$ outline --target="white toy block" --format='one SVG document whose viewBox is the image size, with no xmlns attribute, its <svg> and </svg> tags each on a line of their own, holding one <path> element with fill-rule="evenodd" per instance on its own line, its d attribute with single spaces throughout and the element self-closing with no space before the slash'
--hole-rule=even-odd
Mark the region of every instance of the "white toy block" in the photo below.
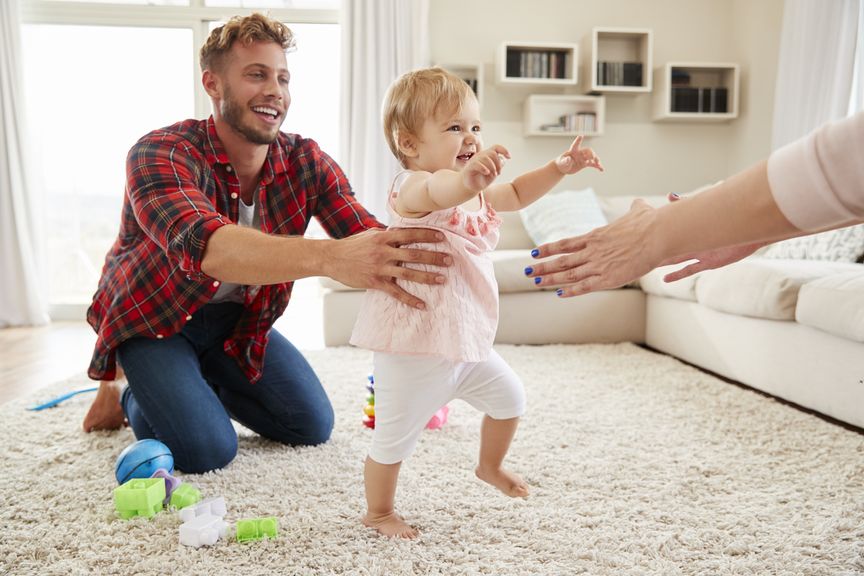
<svg viewBox="0 0 864 576">
<path fill-rule="evenodd" d="M 228 524 L 220 517 L 209 514 L 202 514 L 184 523 L 180 527 L 179 538 L 181 544 L 196 547 L 215 544 L 219 538 L 225 538 L 228 530 Z"/>
<path fill-rule="evenodd" d="M 189 506 L 178 511 L 179 516 L 184 523 L 188 522 L 196 517 L 204 515 L 212 515 L 223 519 L 227 512 L 226 504 L 223 497 L 217 497 L 202 501 L 195 505 Z"/>
</svg>

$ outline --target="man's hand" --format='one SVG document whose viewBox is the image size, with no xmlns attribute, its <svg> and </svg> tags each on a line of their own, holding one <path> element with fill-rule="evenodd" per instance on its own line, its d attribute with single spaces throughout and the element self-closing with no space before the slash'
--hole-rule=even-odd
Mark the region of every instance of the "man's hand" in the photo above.
<svg viewBox="0 0 864 576">
<path fill-rule="evenodd" d="M 112 430 L 119 429 L 127 424 L 120 402 L 120 396 L 122 385 L 119 381 L 101 381 L 97 394 L 83 422 L 83 430 L 88 433 L 95 430 Z M 118 378 L 123 376 L 119 373 Z"/>
<path fill-rule="evenodd" d="M 556 166 L 561 173 L 565 175 L 573 174 L 587 167 L 591 167 L 603 172 L 604 169 L 599 159 L 592 148 L 580 148 L 584 137 L 580 134 L 573 141 L 569 149 L 560 155 L 555 162 Z"/>
<path fill-rule="evenodd" d="M 453 259 L 447 254 L 419 248 L 402 248 L 407 244 L 443 242 L 444 236 L 438 230 L 418 229 L 371 230 L 342 239 L 329 241 L 323 264 L 328 276 L 351 287 L 382 290 L 409 306 L 425 310 L 425 302 L 407 292 L 396 283 L 396 279 L 427 284 L 444 284 L 445 276 L 434 272 L 424 271 L 402 266 L 407 263 L 437 266 L 449 266 Z"/>
</svg>

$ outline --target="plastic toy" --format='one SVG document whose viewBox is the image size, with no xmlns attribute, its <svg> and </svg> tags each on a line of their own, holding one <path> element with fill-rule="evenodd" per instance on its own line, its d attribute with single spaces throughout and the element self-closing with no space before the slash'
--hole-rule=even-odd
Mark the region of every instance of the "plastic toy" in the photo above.
<svg viewBox="0 0 864 576">
<path fill-rule="evenodd" d="M 201 500 L 201 492 L 196 488 L 188 484 L 182 484 L 176 488 L 169 498 L 168 506 L 176 510 L 182 510 L 197 503 Z"/>
<path fill-rule="evenodd" d="M 259 540 L 267 538 L 276 538 L 278 531 L 278 523 L 276 517 L 266 517 L 255 519 L 246 519 L 238 520 L 236 527 L 236 535 L 238 542 L 243 542 Z"/>
<path fill-rule="evenodd" d="M 163 478 L 153 478 L 139 479 L 135 478 L 128 481 L 114 489 L 114 500 L 115 508 L 122 519 L 129 519 L 136 516 L 151 518 L 162 509 L 165 496 L 165 482 Z"/>
<path fill-rule="evenodd" d="M 365 426 L 371 429 L 375 429 L 375 408 L 374 385 L 374 378 L 372 374 L 367 377 L 368 382 L 366 387 L 369 392 L 366 398 L 366 403 L 363 408 L 364 415 L 362 421 Z M 446 405 L 435 412 L 426 425 L 426 429 L 440 429 L 447 421 L 450 408 Z"/>
<path fill-rule="evenodd" d="M 165 479 L 166 493 L 166 497 L 164 503 L 167 506 L 171 497 L 173 492 L 180 486 L 181 480 L 171 475 L 168 471 L 163 468 L 159 468 L 150 476 L 153 478 L 159 477 Z"/>
<path fill-rule="evenodd" d="M 144 439 L 127 446 L 119 455 L 115 464 L 115 474 L 118 484 L 122 484 L 133 478 L 150 478 L 160 467 L 170 473 L 174 471 L 174 460 L 171 452 L 166 445 L 156 439 Z"/>
<path fill-rule="evenodd" d="M 188 522 L 198 516 L 210 515 L 222 518 L 227 514 L 227 508 L 223 497 L 217 497 L 208 499 L 193 506 L 185 507 L 178 512 L 180 519 L 184 522 Z"/>
<path fill-rule="evenodd" d="M 90 388 L 80 389 L 64 394 L 38 405 L 28 408 L 31 411 L 40 411 L 44 409 L 53 407 L 72 397 L 79 394 L 92 392 L 98 390 L 98 387 L 88 387 Z"/>
<path fill-rule="evenodd" d="M 225 538 L 228 530 L 228 525 L 221 517 L 210 514 L 204 514 L 195 517 L 181 525 L 179 529 L 179 540 L 181 544 L 196 547 L 215 544 L 219 538 Z"/>
</svg>

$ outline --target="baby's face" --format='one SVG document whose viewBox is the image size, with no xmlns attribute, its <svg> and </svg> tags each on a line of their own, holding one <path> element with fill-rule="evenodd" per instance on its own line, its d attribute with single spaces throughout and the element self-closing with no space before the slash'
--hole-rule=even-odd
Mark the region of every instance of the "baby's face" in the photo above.
<svg viewBox="0 0 864 576">
<path fill-rule="evenodd" d="M 481 125 L 477 100 L 471 94 L 463 103 L 460 110 L 426 119 L 417 138 L 417 156 L 411 159 L 412 169 L 434 172 L 442 169 L 461 170 L 476 153 L 482 149 Z"/>
</svg>

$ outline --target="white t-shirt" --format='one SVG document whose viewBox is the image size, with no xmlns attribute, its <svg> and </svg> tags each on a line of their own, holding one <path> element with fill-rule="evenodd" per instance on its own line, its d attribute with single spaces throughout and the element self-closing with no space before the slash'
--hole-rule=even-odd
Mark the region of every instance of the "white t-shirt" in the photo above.
<svg viewBox="0 0 864 576">
<path fill-rule="evenodd" d="M 223 302 L 234 302 L 243 303 L 245 299 L 245 292 L 246 286 L 239 284 L 226 282 L 222 282 L 213 297 L 211 298 L 210 303 Z M 241 198 L 239 205 L 239 220 L 238 225 L 251 228 L 260 229 L 260 218 L 255 208 L 254 197 L 252 205 L 246 205 Z"/>
</svg>

